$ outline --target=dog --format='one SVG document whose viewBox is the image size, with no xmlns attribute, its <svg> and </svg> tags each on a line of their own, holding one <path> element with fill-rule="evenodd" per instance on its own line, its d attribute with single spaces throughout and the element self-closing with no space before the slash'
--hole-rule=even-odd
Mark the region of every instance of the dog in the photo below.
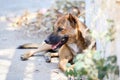
<svg viewBox="0 0 120 80">
<path fill-rule="evenodd" d="M 72 61 L 75 56 L 80 53 L 85 52 L 83 51 L 89 48 L 91 49 L 95 49 L 95 40 L 91 37 L 90 32 L 90 31 L 86 26 L 85 24 L 79 21 L 78 17 L 75 17 L 77 16 L 71 14 L 70 12 L 69 14 L 67 14 L 59 16 L 59 17 L 55 23 L 54 27 L 54 31 L 45 39 L 43 44 L 40 45 L 38 49 L 34 50 L 32 50 L 22 55 L 21 58 L 22 60 L 26 60 L 27 59 L 33 55 L 38 52 L 52 50 L 54 51 L 58 49 L 58 51 L 53 53 L 49 54 L 50 57 L 57 56 L 59 56 L 59 61 L 58 65 L 60 69 L 64 72 L 67 70 L 72 69 L 73 69 L 74 65 L 73 63 L 70 67 L 66 67 L 67 64 L 71 61 Z"/>
</svg>

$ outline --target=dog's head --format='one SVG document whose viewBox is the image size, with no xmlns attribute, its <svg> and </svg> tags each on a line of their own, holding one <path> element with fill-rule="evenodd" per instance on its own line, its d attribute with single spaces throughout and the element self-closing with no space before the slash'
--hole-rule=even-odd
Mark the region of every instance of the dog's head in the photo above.
<svg viewBox="0 0 120 80">
<path fill-rule="evenodd" d="M 48 44 L 52 45 L 52 49 L 56 49 L 60 47 L 65 44 L 72 43 L 73 43 L 77 40 L 78 36 L 78 27 L 79 29 L 78 25 L 78 21 L 77 17 L 76 17 L 71 14 L 65 14 L 67 15 L 63 15 L 59 17 L 54 26 L 54 30 L 53 33 L 48 36 L 46 40 L 45 38 L 45 42 Z"/>
</svg>

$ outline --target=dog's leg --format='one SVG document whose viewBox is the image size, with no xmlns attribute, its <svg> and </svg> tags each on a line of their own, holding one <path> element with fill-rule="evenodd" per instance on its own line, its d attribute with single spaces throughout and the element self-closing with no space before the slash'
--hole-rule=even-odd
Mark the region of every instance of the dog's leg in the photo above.
<svg viewBox="0 0 120 80">
<path fill-rule="evenodd" d="M 73 65 L 68 68 L 67 67 L 68 62 L 72 59 L 73 59 L 73 57 L 72 53 L 69 48 L 65 45 L 64 46 L 63 45 L 59 51 L 59 59 L 60 59 L 59 63 L 59 67 L 62 71 L 66 72 L 65 71 L 73 68 Z"/>
<path fill-rule="evenodd" d="M 41 44 L 39 48 L 35 50 L 32 50 L 27 52 L 21 56 L 21 60 L 26 60 L 30 57 L 36 53 L 49 50 L 51 49 L 51 45 L 44 43 L 42 44 Z"/>
<path fill-rule="evenodd" d="M 53 57 L 58 57 L 59 56 L 58 52 L 56 53 L 51 53 L 50 56 Z"/>
</svg>

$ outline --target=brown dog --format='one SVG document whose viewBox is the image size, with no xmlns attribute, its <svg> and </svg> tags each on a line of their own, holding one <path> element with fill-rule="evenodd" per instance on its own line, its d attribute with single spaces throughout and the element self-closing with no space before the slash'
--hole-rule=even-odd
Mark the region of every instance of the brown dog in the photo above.
<svg viewBox="0 0 120 80">
<path fill-rule="evenodd" d="M 34 54 L 41 51 L 45 51 L 50 50 L 50 49 L 55 50 L 59 48 L 58 53 L 56 53 L 50 54 L 51 58 L 53 56 L 59 56 L 59 68 L 63 71 L 67 71 L 65 70 L 70 69 L 75 66 L 73 65 L 69 68 L 66 67 L 66 64 L 74 58 L 74 56 L 78 54 L 79 53 L 83 52 L 85 49 L 90 48 L 92 49 L 94 47 L 95 43 L 93 39 L 92 39 L 90 35 L 89 30 L 83 23 L 79 21 L 79 19 L 75 16 L 71 14 L 65 14 L 67 15 L 63 15 L 59 17 L 54 26 L 54 32 L 47 37 L 47 39 L 45 39 L 45 43 L 40 46 L 37 50 L 31 51 L 27 53 L 26 53 L 22 56 L 21 57 L 22 60 L 28 59 L 30 57 Z"/>
</svg>

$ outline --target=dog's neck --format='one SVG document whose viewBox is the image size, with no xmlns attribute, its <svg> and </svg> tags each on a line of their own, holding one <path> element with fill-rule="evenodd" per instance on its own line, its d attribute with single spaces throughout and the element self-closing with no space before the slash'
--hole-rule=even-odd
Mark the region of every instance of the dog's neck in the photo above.
<svg viewBox="0 0 120 80">
<path fill-rule="evenodd" d="M 78 46 L 76 43 L 71 43 L 67 45 L 69 46 L 68 47 L 72 50 L 71 51 L 74 56 L 77 55 L 77 54 L 82 52 L 82 51 Z"/>
<path fill-rule="evenodd" d="M 76 36 L 76 39 L 74 43 L 72 43 L 68 44 L 69 47 L 72 51 L 73 55 L 75 55 L 82 52 L 83 50 L 87 48 L 87 45 L 85 39 L 80 31 L 78 31 L 77 35 L 79 36 Z"/>
</svg>

